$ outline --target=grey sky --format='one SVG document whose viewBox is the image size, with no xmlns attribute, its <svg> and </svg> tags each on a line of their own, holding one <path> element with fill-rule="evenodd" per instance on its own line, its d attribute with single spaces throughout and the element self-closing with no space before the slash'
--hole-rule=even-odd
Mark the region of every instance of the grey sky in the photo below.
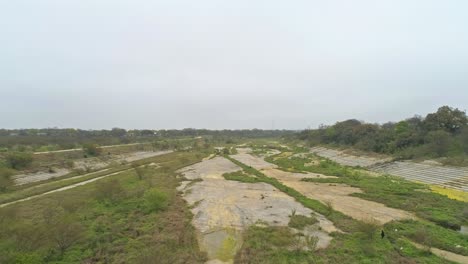
<svg viewBox="0 0 468 264">
<path fill-rule="evenodd" d="M 353 118 L 374 122 L 394 120 L 435 111 L 440 105 L 449 105 L 463 109 L 468 107 L 468 0 L 432 0 L 276 1 L 237 1 L 71 0 L 6 0 L 0 2 L 0 127 L 9 128 L 33 127 L 126 128 L 271 128 L 273 119 L 275 128 L 298 129 Z"/>
</svg>

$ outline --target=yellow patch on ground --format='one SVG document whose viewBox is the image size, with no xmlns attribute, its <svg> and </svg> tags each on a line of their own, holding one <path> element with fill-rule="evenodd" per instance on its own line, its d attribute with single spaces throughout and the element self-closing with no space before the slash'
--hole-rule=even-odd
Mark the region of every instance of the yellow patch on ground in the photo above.
<svg viewBox="0 0 468 264">
<path fill-rule="evenodd" d="M 294 154 L 291 152 L 282 152 L 282 153 L 275 157 L 274 158 L 275 160 L 281 158 L 285 158 L 290 156 Z"/>
<path fill-rule="evenodd" d="M 443 187 L 435 185 L 431 185 L 430 187 L 433 192 L 446 196 L 451 199 L 457 200 L 465 202 L 468 202 L 468 193 L 461 191 Z"/>
</svg>

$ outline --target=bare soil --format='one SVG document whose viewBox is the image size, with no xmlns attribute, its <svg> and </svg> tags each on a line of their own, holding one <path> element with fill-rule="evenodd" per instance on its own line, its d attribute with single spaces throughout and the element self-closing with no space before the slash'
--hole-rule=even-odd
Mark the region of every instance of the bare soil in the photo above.
<svg viewBox="0 0 468 264">
<path fill-rule="evenodd" d="M 243 151 L 242 154 L 232 156 L 242 162 L 242 160 L 249 161 L 252 167 L 262 171 L 266 175 L 270 177 L 276 178 L 286 185 L 300 192 L 307 197 L 326 203 L 331 203 L 334 209 L 358 220 L 370 222 L 376 222 L 380 224 L 384 224 L 393 220 L 410 219 L 415 219 L 415 216 L 408 212 L 402 210 L 391 208 L 379 203 L 366 200 L 356 197 L 350 196 L 350 194 L 363 192 L 358 188 L 352 187 L 347 185 L 341 184 L 317 183 L 300 181 L 302 178 L 319 177 L 325 178 L 329 176 L 311 173 L 306 174 L 287 172 L 276 169 L 264 163 L 269 163 Z"/>
</svg>

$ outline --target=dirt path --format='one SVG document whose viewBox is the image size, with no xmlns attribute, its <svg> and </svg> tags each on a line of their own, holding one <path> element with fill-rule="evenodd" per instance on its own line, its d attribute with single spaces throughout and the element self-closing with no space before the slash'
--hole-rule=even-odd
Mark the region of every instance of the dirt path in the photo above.
<svg viewBox="0 0 468 264">
<path fill-rule="evenodd" d="M 53 151 L 35 152 L 32 154 L 44 154 L 57 153 L 70 152 L 77 151 L 81 151 L 84 149 L 80 148 L 76 148 L 72 149 L 58 150 Z M 123 144 L 115 145 L 101 146 L 102 149 L 116 147 L 131 146 L 136 145 L 149 144 L 147 143 L 133 143 L 129 144 Z"/>
<path fill-rule="evenodd" d="M 166 151 L 143 151 L 135 152 L 127 154 L 119 155 L 115 158 L 104 161 L 97 158 L 82 159 L 74 161 L 74 169 L 85 169 L 89 168 L 93 170 L 97 170 L 111 165 L 112 163 L 131 162 L 156 156 L 167 154 L 173 152 L 171 149 Z M 33 173 L 15 175 L 12 177 L 16 185 L 22 185 L 36 182 L 43 181 L 54 178 L 58 178 L 72 172 L 68 169 L 60 168 L 51 173 L 46 171 Z"/>
<path fill-rule="evenodd" d="M 464 264 L 468 263 L 468 256 L 465 256 L 454 253 L 447 251 L 435 248 L 430 248 L 431 253 L 445 259 L 458 263 Z M 417 243 L 410 241 L 408 241 L 416 247 L 420 249 L 425 249 L 426 247 Z"/>
<path fill-rule="evenodd" d="M 180 171 L 187 179 L 197 180 L 193 182 L 184 182 L 179 188 L 184 194 L 184 198 L 189 204 L 194 215 L 192 223 L 199 232 L 199 242 L 201 249 L 207 252 L 211 263 L 231 263 L 235 254 L 242 244 L 242 231 L 251 225 L 260 222 L 275 226 L 287 226 L 289 222 L 289 216 L 294 209 L 297 215 L 310 215 L 315 213 L 294 200 L 294 199 L 266 183 L 246 183 L 225 180 L 221 174 L 241 170 L 238 166 L 226 159 L 217 157 L 187 167 Z M 309 233 L 319 238 L 318 247 L 326 247 L 332 239 L 324 230 L 337 231 L 331 222 L 321 215 L 316 215 L 320 223 Z"/>
<path fill-rule="evenodd" d="M 358 220 L 370 222 L 376 222 L 380 224 L 384 224 L 393 220 L 410 219 L 416 219 L 411 213 L 401 210 L 388 207 L 382 204 L 351 196 L 349 194 L 362 192 L 360 189 L 341 184 L 317 183 L 301 181 L 302 178 L 329 178 L 329 176 L 311 173 L 304 174 L 298 173 L 287 172 L 276 169 L 274 165 L 269 163 L 258 157 L 248 154 L 249 149 L 243 149 L 236 155 L 231 156 L 240 161 L 246 161 L 250 162 L 251 166 L 261 171 L 267 176 L 278 179 L 284 184 L 300 192 L 307 197 L 326 203 L 330 202 L 334 209 Z"/>
<path fill-rule="evenodd" d="M 10 205 L 25 201 L 31 200 L 37 198 L 50 194 L 54 193 L 71 189 L 80 186 L 99 180 L 104 178 L 122 173 L 128 171 L 133 170 L 133 168 L 125 170 L 123 170 L 118 172 L 112 173 L 102 176 L 101 176 L 77 183 L 73 184 L 53 190 L 41 194 L 30 196 L 26 198 L 25 198 L 10 202 L 2 204 L 0 204 L 0 208 Z M 86 175 L 82 175 L 79 177 L 83 177 Z"/>
</svg>

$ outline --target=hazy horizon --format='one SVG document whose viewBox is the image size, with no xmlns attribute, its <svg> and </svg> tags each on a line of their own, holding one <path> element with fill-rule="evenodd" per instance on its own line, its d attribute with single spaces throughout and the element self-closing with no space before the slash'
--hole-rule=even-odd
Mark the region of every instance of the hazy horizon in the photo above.
<svg viewBox="0 0 468 264">
<path fill-rule="evenodd" d="M 468 2 L 456 1 L 339 1 L 299 1 L 292 3 L 281 1 L 148 1 L 90 1 L 19 0 L 5 2 L 0 9 L 0 110 L 2 114 L 0 128 L 44 128 L 49 127 L 95 129 L 123 128 L 128 129 L 171 129 L 194 128 L 221 129 L 301 129 L 353 118 L 373 123 L 382 123 L 435 112 L 439 106 L 447 105 L 464 110 L 468 108 Z"/>
</svg>

